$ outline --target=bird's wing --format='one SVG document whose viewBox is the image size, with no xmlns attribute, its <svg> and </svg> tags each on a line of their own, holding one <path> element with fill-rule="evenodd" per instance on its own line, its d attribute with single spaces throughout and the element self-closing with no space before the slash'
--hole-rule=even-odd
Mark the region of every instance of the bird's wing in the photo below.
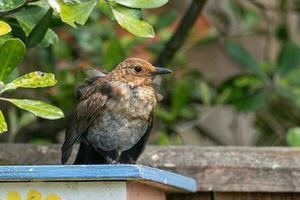
<svg viewBox="0 0 300 200">
<path fill-rule="evenodd" d="M 101 87 L 109 83 L 102 81 L 100 77 L 99 79 L 95 81 L 92 84 L 80 89 L 82 90 L 80 92 L 79 101 L 76 110 L 66 130 L 65 139 L 64 143 L 61 149 L 62 153 L 62 157 L 61 160 L 62 164 L 66 163 L 71 154 L 73 145 L 88 128 L 93 122 L 101 113 L 102 108 L 106 102 L 108 97 L 101 91 Z M 106 86 L 102 88 L 108 88 Z"/>
<path fill-rule="evenodd" d="M 150 134 L 151 130 L 153 126 L 154 116 L 152 112 L 148 120 L 148 125 L 146 130 L 144 134 L 138 142 L 131 148 L 127 150 L 122 152 L 120 158 L 119 162 L 122 163 L 135 163 L 138 158 L 142 153 L 144 150 L 145 146 Z"/>
</svg>

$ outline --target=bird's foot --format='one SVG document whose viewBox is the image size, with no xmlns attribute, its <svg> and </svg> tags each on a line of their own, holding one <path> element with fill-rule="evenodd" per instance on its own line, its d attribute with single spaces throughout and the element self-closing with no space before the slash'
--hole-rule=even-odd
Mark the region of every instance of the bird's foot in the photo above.
<svg viewBox="0 0 300 200">
<path fill-rule="evenodd" d="M 117 161 L 112 159 L 113 158 L 107 157 L 105 158 L 107 163 L 109 164 L 116 165 L 114 164 L 119 164 L 121 163 Z"/>
<path fill-rule="evenodd" d="M 109 163 L 115 165 L 115 164 L 119 164 L 121 163 L 115 160 L 113 160 Z"/>
<path fill-rule="evenodd" d="M 128 164 L 136 164 L 136 161 L 131 157 L 129 157 Z"/>
</svg>

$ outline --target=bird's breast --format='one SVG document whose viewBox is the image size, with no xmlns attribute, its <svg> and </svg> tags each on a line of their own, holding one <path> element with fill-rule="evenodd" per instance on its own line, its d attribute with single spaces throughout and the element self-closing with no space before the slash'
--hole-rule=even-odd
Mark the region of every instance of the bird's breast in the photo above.
<svg viewBox="0 0 300 200">
<path fill-rule="evenodd" d="M 153 88 L 148 86 L 142 87 L 131 88 L 126 84 L 116 84 L 116 86 L 112 85 L 112 86 L 116 88 L 115 91 L 118 94 L 114 96 L 116 97 L 115 98 L 111 98 L 107 100 L 106 106 L 108 109 L 114 112 L 121 113 L 125 116 L 123 117 L 132 118 L 139 118 L 148 119 L 150 115 L 157 103 L 157 101 L 155 91 Z"/>
</svg>

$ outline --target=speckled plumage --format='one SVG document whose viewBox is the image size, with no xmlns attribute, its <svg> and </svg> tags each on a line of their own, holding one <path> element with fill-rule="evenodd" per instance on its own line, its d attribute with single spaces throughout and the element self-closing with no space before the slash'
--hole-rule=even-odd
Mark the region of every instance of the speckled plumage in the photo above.
<svg viewBox="0 0 300 200">
<path fill-rule="evenodd" d="M 152 86 L 153 77 L 157 74 L 170 73 L 167 69 L 156 68 L 149 63 L 141 59 L 134 58 L 130 58 L 121 63 L 111 72 L 105 76 L 94 78 L 86 85 L 80 88 L 78 95 L 79 101 L 74 116 L 69 125 L 66 131 L 65 141 L 62 147 L 62 163 L 66 162 L 71 153 L 73 145 L 77 139 L 81 138 L 81 145 L 75 163 L 80 164 L 113 163 L 123 162 L 125 163 L 134 162 L 142 152 L 152 126 L 153 118 L 153 110 L 160 98 L 160 95 L 156 93 Z"/>
</svg>

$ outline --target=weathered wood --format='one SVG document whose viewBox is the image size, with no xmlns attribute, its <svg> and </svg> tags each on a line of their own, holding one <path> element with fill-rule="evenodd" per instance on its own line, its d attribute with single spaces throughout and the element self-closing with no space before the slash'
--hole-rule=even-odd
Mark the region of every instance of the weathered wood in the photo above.
<svg viewBox="0 0 300 200">
<path fill-rule="evenodd" d="M 300 198 L 300 194 L 296 193 L 216 193 L 215 195 L 215 199 L 218 200 L 299 200 Z"/>
<path fill-rule="evenodd" d="M 166 196 L 165 192 L 162 191 L 157 188 L 146 185 L 140 183 L 132 182 L 127 182 L 127 200 L 166 200 Z"/>
<path fill-rule="evenodd" d="M 204 193 L 197 192 L 199 193 L 189 194 L 174 194 L 176 193 L 171 194 L 167 194 L 167 200 L 214 200 L 212 196 L 213 196 L 213 194 L 208 192 L 202 192 Z M 219 199 L 214 199 L 217 200 L 221 200 Z"/>
<path fill-rule="evenodd" d="M 167 196 L 167 200 L 299 200 L 300 198 L 300 194 L 298 193 L 250 193 L 228 192 L 216 193 L 210 192 L 212 193 L 204 192 L 197 192 L 199 193 L 189 194 L 168 194 Z"/>
<path fill-rule="evenodd" d="M 198 184 L 198 191 L 236 192 L 300 192 L 300 148 L 294 148 L 277 147 L 267 148 L 241 147 L 160 147 L 148 146 L 139 161 L 139 163 L 176 172 L 197 178 Z M 60 145 L 46 145 L 14 144 L 0 144 L 0 164 L 58 164 L 60 157 Z"/>
</svg>

